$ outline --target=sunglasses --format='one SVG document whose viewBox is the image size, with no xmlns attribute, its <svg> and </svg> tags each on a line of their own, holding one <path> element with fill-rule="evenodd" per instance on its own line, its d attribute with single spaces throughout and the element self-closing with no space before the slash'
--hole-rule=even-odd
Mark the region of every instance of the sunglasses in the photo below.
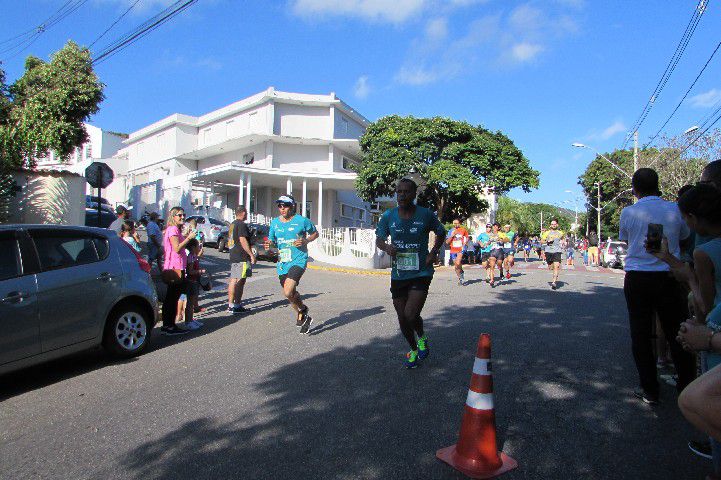
<svg viewBox="0 0 721 480">
<path fill-rule="evenodd" d="M 179 213 L 174 215 L 177 217 L 185 217 L 185 214 L 183 213 Z"/>
<path fill-rule="evenodd" d="M 293 206 L 293 204 L 289 203 L 278 203 L 278 208 L 292 208 Z"/>
</svg>

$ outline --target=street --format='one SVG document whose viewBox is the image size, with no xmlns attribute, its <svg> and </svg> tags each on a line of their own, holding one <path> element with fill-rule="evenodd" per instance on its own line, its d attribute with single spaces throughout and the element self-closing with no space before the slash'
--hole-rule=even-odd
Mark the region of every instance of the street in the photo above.
<svg viewBox="0 0 721 480">
<path fill-rule="evenodd" d="M 210 311 L 199 318 L 206 326 L 181 337 L 162 337 L 156 327 L 149 352 L 131 361 L 117 362 L 96 351 L 0 377 L 0 479 L 8 479 L 414 479 L 455 479 L 464 477 L 436 459 L 435 451 L 456 442 L 479 334 L 492 334 L 496 417 L 500 448 L 519 462 L 519 468 L 501 477 L 511 479 L 696 479 L 711 471 L 711 462 L 692 455 L 686 441 L 703 438 L 680 416 L 673 387 L 662 385 L 662 404 L 653 408 L 631 397 L 638 380 L 631 354 L 623 290 L 623 273 L 584 270 L 562 271 L 559 291 L 549 289 L 550 273 L 533 262 L 493 289 L 480 281 L 481 269 L 467 268 L 465 287 L 458 287 L 452 269 L 438 269 L 423 314 L 430 340 L 431 356 L 416 370 L 403 369 L 403 355 L 408 349 L 399 332 L 385 275 L 360 275 L 308 269 L 299 287 L 314 319 L 312 335 L 298 335 L 294 316 L 283 296 L 272 264 L 260 261 L 244 292 L 250 314 L 235 316 L 227 314 L 227 255 L 210 248 L 203 262 L 215 275 L 215 288 L 200 300 Z"/>
</svg>

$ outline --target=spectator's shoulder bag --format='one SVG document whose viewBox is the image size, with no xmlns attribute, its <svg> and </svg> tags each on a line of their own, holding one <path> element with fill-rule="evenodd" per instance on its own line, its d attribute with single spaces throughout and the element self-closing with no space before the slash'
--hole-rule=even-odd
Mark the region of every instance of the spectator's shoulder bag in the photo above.
<svg viewBox="0 0 721 480">
<path fill-rule="evenodd" d="M 161 279 L 164 283 L 169 285 L 180 282 L 184 279 L 185 271 L 181 269 L 167 269 L 162 271 L 161 275 Z"/>
</svg>

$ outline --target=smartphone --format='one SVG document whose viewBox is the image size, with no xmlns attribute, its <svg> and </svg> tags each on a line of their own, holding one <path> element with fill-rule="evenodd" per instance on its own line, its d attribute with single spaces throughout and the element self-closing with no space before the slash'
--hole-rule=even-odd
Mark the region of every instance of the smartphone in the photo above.
<svg viewBox="0 0 721 480">
<path fill-rule="evenodd" d="M 646 241 L 647 247 L 650 251 L 658 252 L 661 248 L 661 243 L 663 235 L 663 224 L 658 224 L 652 223 L 648 224 Z"/>
</svg>

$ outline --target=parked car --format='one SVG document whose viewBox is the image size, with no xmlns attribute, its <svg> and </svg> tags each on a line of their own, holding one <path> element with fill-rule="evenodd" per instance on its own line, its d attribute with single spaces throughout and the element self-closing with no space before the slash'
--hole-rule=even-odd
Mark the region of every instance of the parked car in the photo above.
<svg viewBox="0 0 721 480">
<path fill-rule="evenodd" d="M 115 211 L 112 207 L 107 199 L 97 196 L 85 195 L 85 205 L 86 209 L 94 209 L 97 211 L 99 202 L 101 211 L 105 211 L 115 215 Z"/>
<path fill-rule="evenodd" d="M 626 242 L 612 240 L 612 241 L 604 243 L 603 247 L 600 250 L 600 262 L 603 267 L 608 268 L 623 268 L 625 265 L 625 260 L 627 252 L 627 246 Z"/>
<path fill-rule="evenodd" d="M 186 217 L 186 223 L 192 219 L 196 219 L 197 221 L 198 230 L 203 234 L 206 244 L 214 244 L 218 246 L 218 241 L 221 231 L 228 230 L 228 223 L 222 220 L 216 219 L 203 214 L 197 214 Z"/>
<path fill-rule="evenodd" d="M 259 259 L 263 259 L 275 262 L 277 262 L 279 254 L 278 249 L 274 246 L 266 250 L 264 244 L 267 240 L 269 231 L 269 226 L 255 223 L 249 223 L 247 224 L 251 234 L 251 249 L 258 260 Z M 218 250 L 222 252 L 228 251 L 227 244 L 227 238 L 229 231 L 228 227 L 222 231 L 218 240 Z"/>
<path fill-rule="evenodd" d="M 90 227 L 94 227 L 107 228 L 116 220 L 117 216 L 114 212 L 109 212 L 101 208 L 100 215 L 100 222 L 98 225 L 98 212 L 97 208 L 85 208 L 85 220 L 84 225 Z"/>
<path fill-rule="evenodd" d="M 0 338 L 0 374 L 37 364 L 83 350 L 101 346 L 116 357 L 131 357 L 143 353 L 148 347 L 152 330 L 158 318 L 158 297 L 150 275 L 150 265 L 112 231 L 96 228 L 49 225 L 10 225 L 0 225 L 0 312 L 4 333 Z"/>
</svg>

